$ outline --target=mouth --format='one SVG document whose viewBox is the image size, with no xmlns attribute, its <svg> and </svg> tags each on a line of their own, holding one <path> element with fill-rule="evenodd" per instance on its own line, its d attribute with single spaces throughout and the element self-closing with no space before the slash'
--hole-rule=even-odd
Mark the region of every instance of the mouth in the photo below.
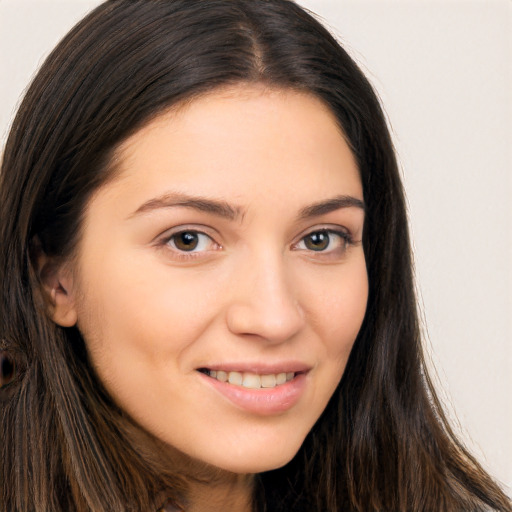
<svg viewBox="0 0 512 512">
<path fill-rule="evenodd" d="M 205 368 L 200 368 L 198 371 L 217 381 L 249 389 L 272 389 L 283 385 L 291 381 L 299 375 L 306 372 L 285 372 L 260 374 L 252 372 L 238 371 L 228 371 Z"/>
<path fill-rule="evenodd" d="M 200 367 L 197 371 L 203 382 L 229 402 L 245 412 L 261 416 L 280 415 L 291 409 L 298 403 L 308 387 L 308 374 L 311 368 L 300 364 L 267 365 L 258 368 L 258 365 L 247 364 L 248 368 L 242 368 L 231 364 L 217 367 Z"/>
</svg>

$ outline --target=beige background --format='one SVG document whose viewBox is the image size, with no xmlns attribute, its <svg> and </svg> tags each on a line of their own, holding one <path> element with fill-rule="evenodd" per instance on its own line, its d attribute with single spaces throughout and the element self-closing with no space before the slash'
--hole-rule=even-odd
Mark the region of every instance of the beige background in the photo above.
<svg viewBox="0 0 512 512">
<path fill-rule="evenodd" d="M 426 346 L 436 366 L 440 389 L 449 409 L 456 411 L 465 439 L 493 473 L 512 490 L 512 0 L 300 0 L 302 4 L 321 14 L 360 64 L 378 90 L 388 113 L 405 178 L 414 241 L 419 293 L 425 318 Z M 0 146 L 4 145 L 7 130 L 19 98 L 38 65 L 58 40 L 98 0 L 0 0 Z"/>
</svg>

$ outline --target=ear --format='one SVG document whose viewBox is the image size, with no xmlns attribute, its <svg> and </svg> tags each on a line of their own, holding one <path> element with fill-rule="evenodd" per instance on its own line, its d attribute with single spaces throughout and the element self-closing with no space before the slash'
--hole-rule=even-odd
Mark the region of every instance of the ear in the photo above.
<svg viewBox="0 0 512 512">
<path fill-rule="evenodd" d="M 57 324 L 63 327 L 71 327 L 77 324 L 77 316 L 75 300 L 73 274 L 71 270 L 69 262 L 65 262 L 57 261 L 57 259 L 46 255 L 39 243 L 34 255 L 34 263 L 39 279 L 42 294 L 46 305 L 49 317 Z"/>
</svg>

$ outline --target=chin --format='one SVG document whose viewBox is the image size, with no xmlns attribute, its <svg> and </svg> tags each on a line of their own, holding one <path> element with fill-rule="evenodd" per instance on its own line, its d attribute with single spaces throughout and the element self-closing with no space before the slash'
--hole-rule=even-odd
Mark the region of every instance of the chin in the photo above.
<svg viewBox="0 0 512 512">
<path fill-rule="evenodd" d="M 218 461 L 215 465 L 221 469 L 234 473 L 241 474 L 254 474 L 261 473 L 278 469 L 289 463 L 300 449 L 300 444 L 296 449 L 290 450 L 284 450 L 281 448 L 273 453 L 271 449 L 264 451 L 260 451 L 260 453 L 252 455 L 240 453 L 229 461 Z"/>
</svg>

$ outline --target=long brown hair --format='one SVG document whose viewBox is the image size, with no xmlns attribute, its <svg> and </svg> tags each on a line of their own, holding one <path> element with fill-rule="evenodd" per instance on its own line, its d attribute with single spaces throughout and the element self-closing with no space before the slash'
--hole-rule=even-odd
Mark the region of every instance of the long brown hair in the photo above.
<svg viewBox="0 0 512 512">
<path fill-rule="evenodd" d="M 365 319 L 337 391 L 294 459 L 283 468 L 259 475 L 254 507 L 260 511 L 447 511 L 512 510 L 509 500 L 453 435 L 431 384 L 422 356 L 404 196 L 390 137 L 379 102 L 365 77 L 332 36 L 310 15 L 290 0 L 109 0 L 93 11 L 64 38 L 41 68 L 21 104 L 6 145 L 0 179 L 0 348 L 10 383 L 1 388 L 0 508 L 9 512 L 88 511 L 153 511 L 162 490 L 177 501 L 186 493 L 186 482 L 167 465 L 157 440 L 144 432 L 110 401 L 89 364 L 85 344 L 78 330 L 58 327 L 47 317 L 31 255 L 39 249 L 54 257 L 70 257 L 80 236 L 83 213 L 91 194 L 112 176 L 112 153 L 119 144 L 162 111 L 223 85 L 258 81 L 272 87 L 306 91 L 321 99 L 334 113 L 357 160 L 367 206 L 363 242 L 369 278 L 369 299 Z"/>
</svg>

